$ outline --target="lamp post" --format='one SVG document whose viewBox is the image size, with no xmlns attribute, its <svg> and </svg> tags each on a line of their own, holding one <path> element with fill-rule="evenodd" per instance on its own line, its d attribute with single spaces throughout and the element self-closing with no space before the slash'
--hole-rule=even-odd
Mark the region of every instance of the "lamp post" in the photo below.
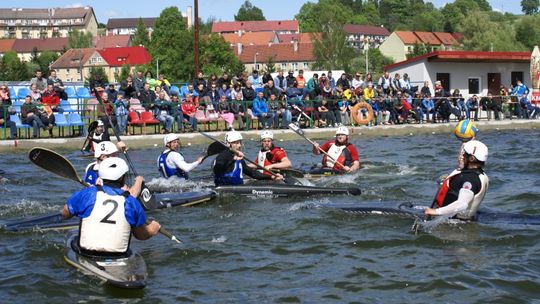
<svg viewBox="0 0 540 304">
<path fill-rule="evenodd" d="M 194 62 L 195 72 L 195 76 L 196 78 L 200 70 L 199 61 L 199 32 L 198 11 L 198 0 L 194 0 Z"/>
<path fill-rule="evenodd" d="M 366 76 L 369 72 L 369 62 L 368 58 L 369 46 L 369 40 L 370 39 L 366 38 L 364 40 L 363 50 L 364 49 L 365 56 L 366 74 Z"/>
<path fill-rule="evenodd" d="M 257 69 L 256 68 L 257 60 L 257 55 L 259 55 L 259 54 L 257 51 L 254 55 L 254 63 L 253 70 Z"/>
</svg>

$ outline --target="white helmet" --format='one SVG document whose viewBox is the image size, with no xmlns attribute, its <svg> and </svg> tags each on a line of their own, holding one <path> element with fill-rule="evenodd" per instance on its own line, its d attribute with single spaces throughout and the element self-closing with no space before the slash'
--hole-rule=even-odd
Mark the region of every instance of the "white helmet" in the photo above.
<svg viewBox="0 0 540 304">
<path fill-rule="evenodd" d="M 170 133 L 172 134 L 169 134 L 165 135 L 164 140 L 164 145 L 166 146 L 171 142 L 175 140 L 178 140 L 179 138 L 180 137 L 176 134 Z"/>
<path fill-rule="evenodd" d="M 227 143 L 231 143 L 237 141 L 239 141 L 243 139 L 241 133 L 240 133 L 236 131 L 229 131 L 231 132 L 227 132 L 225 136 L 225 140 Z"/>
<path fill-rule="evenodd" d="M 272 139 L 273 141 L 273 134 L 272 132 L 268 130 L 265 130 L 260 133 L 260 138 L 261 140 L 266 139 Z"/>
<path fill-rule="evenodd" d="M 99 177 L 104 180 L 109 180 L 114 181 L 118 180 L 123 176 L 129 171 L 128 165 L 126 163 L 122 158 L 116 157 L 111 157 L 106 159 L 100 164 L 98 172 Z"/>
<path fill-rule="evenodd" d="M 477 160 L 482 162 L 486 162 L 488 157 L 488 147 L 484 144 L 481 142 L 477 140 L 470 140 L 464 144 L 463 149 L 467 154 L 475 156 Z"/>
<path fill-rule="evenodd" d="M 97 126 L 104 126 L 104 124 L 102 120 L 97 120 Z"/>
<path fill-rule="evenodd" d="M 118 152 L 118 149 L 116 145 L 110 141 L 103 141 L 99 143 L 94 143 L 94 157 L 97 158 L 101 157 L 103 155 L 110 155 Z"/>
<path fill-rule="evenodd" d="M 338 127 L 338 129 L 336 131 L 336 136 L 339 135 L 344 135 L 349 136 L 349 131 L 347 127 L 341 126 L 342 127 Z"/>
</svg>

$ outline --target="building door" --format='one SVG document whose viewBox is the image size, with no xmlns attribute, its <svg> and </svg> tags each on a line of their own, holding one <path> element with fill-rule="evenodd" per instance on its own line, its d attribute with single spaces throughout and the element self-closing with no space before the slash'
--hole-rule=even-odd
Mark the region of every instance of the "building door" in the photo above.
<svg viewBox="0 0 540 304">
<path fill-rule="evenodd" d="M 511 82 L 512 86 L 516 86 L 517 80 L 523 81 L 521 82 L 525 84 L 523 77 L 523 72 L 520 72 L 514 71 L 512 72 L 511 73 Z"/>
<path fill-rule="evenodd" d="M 450 85 L 450 74 L 448 73 L 436 73 L 436 81 L 441 81 L 441 85 L 443 86 L 444 90 L 448 92 L 452 92 Z"/>
<path fill-rule="evenodd" d="M 488 73 L 487 78 L 488 76 L 488 94 L 497 95 L 499 95 L 501 83 L 501 74 L 499 73 Z"/>
</svg>

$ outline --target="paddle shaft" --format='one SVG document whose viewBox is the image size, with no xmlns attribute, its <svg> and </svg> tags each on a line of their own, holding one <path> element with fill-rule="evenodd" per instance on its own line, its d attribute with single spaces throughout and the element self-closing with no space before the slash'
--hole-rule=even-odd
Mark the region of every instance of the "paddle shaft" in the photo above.
<svg viewBox="0 0 540 304">
<path fill-rule="evenodd" d="M 90 139 L 91 141 L 91 134 L 96 128 L 98 123 L 96 122 L 98 121 L 95 121 L 89 124 L 87 132 L 88 133 L 86 138 L 83 144 L 83 145 L 80 150 L 83 151 L 87 144 Z"/>
<path fill-rule="evenodd" d="M 296 105 L 293 105 L 293 108 L 297 110 L 310 121 L 312 121 L 312 118 L 309 116 Z"/>
<path fill-rule="evenodd" d="M 340 162 L 335 159 L 331 156 L 325 151 L 321 149 L 319 145 L 309 138 L 303 134 L 296 125 L 292 124 L 290 124 L 289 123 L 289 128 L 306 140 L 315 147 L 322 153 L 324 154 L 333 161 L 340 166 L 342 167 L 340 168 L 345 168 L 345 166 Z M 293 127 L 291 127 L 291 125 L 295 126 Z"/>
</svg>

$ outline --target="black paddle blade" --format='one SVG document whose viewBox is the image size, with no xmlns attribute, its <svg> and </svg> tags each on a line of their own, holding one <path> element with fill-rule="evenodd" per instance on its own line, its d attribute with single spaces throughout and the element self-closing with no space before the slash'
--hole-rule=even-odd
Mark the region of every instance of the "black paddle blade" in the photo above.
<svg viewBox="0 0 540 304">
<path fill-rule="evenodd" d="M 140 187 L 142 188 L 138 198 L 145 210 L 149 211 L 150 210 L 154 210 L 158 207 L 158 203 L 154 197 L 152 192 L 149 189 L 143 182 L 142 186 Z"/>
<path fill-rule="evenodd" d="M 89 124 L 88 129 L 88 133 L 90 133 L 94 131 L 97 127 L 98 125 L 98 121 L 93 121 L 93 122 Z"/>
<path fill-rule="evenodd" d="M 305 136 L 305 133 L 304 132 L 300 127 L 293 123 L 290 123 L 288 126 L 291 130 L 303 137 Z"/>
<path fill-rule="evenodd" d="M 39 147 L 35 147 L 29 151 L 29 157 L 30 161 L 39 167 L 62 177 L 81 183 L 83 183 L 72 164 L 65 158 L 61 155 L 51 150 Z"/>
<path fill-rule="evenodd" d="M 304 172 L 294 169 L 290 168 L 288 169 L 280 169 L 279 172 L 280 173 L 286 177 L 303 178 L 304 178 Z"/>
<path fill-rule="evenodd" d="M 219 142 L 214 142 L 210 144 L 207 149 L 206 154 L 204 157 L 205 158 L 221 153 L 223 151 L 228 150 L 228 148 Z"/>
</svg>

